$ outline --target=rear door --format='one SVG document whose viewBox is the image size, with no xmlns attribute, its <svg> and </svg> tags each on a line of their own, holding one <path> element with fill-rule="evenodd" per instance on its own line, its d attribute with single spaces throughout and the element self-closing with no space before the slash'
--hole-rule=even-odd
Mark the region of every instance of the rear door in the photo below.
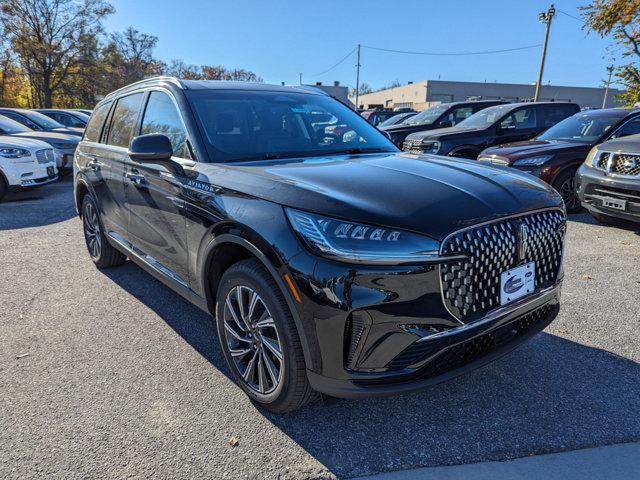
<svg viewBox="0 0 640 480">
<path fill-rule="evenodd" d="M 96 160 L 101 179 L 103 219 L 107 232 L 118 241 L 126 242 L 128 238 L 128 226 L 129 214 L 126 203 L 125 182 L 125 168 L 128 158 L 127 152 L 130 141 L 137 128 L 144 95 L 142 91 L 118 98 L 111 111 L 107 129 L 103 134 L 104 140 L 100 147 Z"/>
<path fill-rule="evenodd" d="M 182 192 L 183 188 L 179 178 L 163 165 L 150 163 L 139 163 L 127 157 L 125 169 L 127 202 L 129 209 L 129 239 L 137 253 L 142 255 L 152 266 L 184 287 L 188 287 L 188 268 L 185 208 Z M 169 138 L 173 146 L 175 162 L 183 164 L 192 158 L 187 143 L 186 131 L 178 109 L 169 92 L 162 90 L 151 90 L 147 96 L 138 134 L 163 134 Z"/>
</svg>

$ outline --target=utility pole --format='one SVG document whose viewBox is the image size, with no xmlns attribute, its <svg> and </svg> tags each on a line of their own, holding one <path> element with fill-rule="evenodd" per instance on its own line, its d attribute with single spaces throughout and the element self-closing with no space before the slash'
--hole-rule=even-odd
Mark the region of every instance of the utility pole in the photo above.
<svg viewBox="0 0 640 480">
<path fill-rule="evenodd" d="M 355 106 L 357 110 L 359 107 L 359 96 L 360 74 L 360 58 L 361 46 L 359 43 L 357 46 L 357 54 L 356 75 L 356 99 Z"/>
<path fill-rule="evenodd" d="M 302 85 L 302 72 L 300 72 L 299 75 L 299 85 Z"/>
<path fill-rule="evenodd" d="M 604 97 L 603 99 L 602 108 L 606 108 L 606 104 L 608 96 L 608 92 L 611 81 L 612 74 L 614 70 L 614 66 L 612 65 L 608 67 L 607 66 L 608 76 L 608 80 L 605 87 Z"/>
<path fill-rule="evenodd" d="M 538 78 L 538 80 L 536 83 L 536 88 L 535 92 L 534 101 L 539 101 L 541 90 L 541 86 L 546 56 L 548 41 L 552 20 L 555 15 L 556 11 L 554 6 L 552 3 L 547 12 L 541 12 L 539 15 L 539 19 L 542 23 L 546 23 L 546 30 L 541 61 Z"/>
</svg>

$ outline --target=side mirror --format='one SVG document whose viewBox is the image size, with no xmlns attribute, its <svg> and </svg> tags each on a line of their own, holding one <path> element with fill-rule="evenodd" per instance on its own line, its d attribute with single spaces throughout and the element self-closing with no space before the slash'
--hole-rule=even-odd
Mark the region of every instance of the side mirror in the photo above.
<svg viewBox="0 0 640 480">
<path fill-rule="evenodd" d="M 448 128 L 454 126 L 452 122 L 448 120 L 444 120 L 440 122 L 439 126 L 442 128 Z"/>
<path fill-rule="evenodd" d="M 131 140 L 128 152 L 129 157 L 134 160 L 141 163 L 153 163 L 162 164 L 174 173 L 181 175 L 184 174 L 182 167 L 171 159 L 173 152 L 173 148 L 168 137 L 161 134 L 148 134 L 135 137 Z"/>
</svg>

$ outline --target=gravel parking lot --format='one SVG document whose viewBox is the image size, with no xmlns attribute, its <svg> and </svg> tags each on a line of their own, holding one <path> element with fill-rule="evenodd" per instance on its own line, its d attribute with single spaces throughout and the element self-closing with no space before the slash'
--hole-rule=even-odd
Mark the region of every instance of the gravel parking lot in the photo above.
<svg viewBox="0 0 640 480">
<path fill-rule="evenodd" d="M 557 320 L 542 334 L 500 361 L 453 381 L 416 394 L 358 401 L 326 399 L 291 415 L 279 416 L 257 410 L 228 377 L 211 319 L 131 263 L 111 271 L 97 271 L 85 253 L 80 221 L 75 217 L 70 180 L 11 197 L 0 205 L 0 478 L 99 478 L 155 476 L 161 478 L 320 478 L 349 477 L 423 466 L 445 465 L 514 458 L 543 453 L 640 440 L 640 236 L 632 230 L 596 226 L 587 214 L 572 216 L 569 228 L 562 310 Z M 226 443 L 232 435 L 240 441 L 235 448 Z"/>
</svg>

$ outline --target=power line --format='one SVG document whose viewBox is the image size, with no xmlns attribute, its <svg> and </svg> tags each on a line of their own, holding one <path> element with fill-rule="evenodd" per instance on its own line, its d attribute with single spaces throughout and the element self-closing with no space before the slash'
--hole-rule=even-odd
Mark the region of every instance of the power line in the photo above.
<svg viewBox="0 0 640 480">
<path fill-rule="evenodd" d="M 426 52 L 398 50 L 362 45 L 362 48 L 393 53 L 416 55 L 437 56 L 460 56 L 483 55 L 509 52 L 537 48 L 541 46 L 541 44 L 535 44 L 537 45 L 532 45 L 507 49 L 486 51 L 468 52 Z"/>
<path fill-rule="evenodd" d="M 354 48 L 346 55 L 339 61 L 334 65 L 326 70 L 320 73 L 314 74 L 315 77 L 323 75 L 327 73 L 340 65 L 345 61 L 356 51 L 357 47 L 355 48 Z"/>
<path fill-rule="evenodd" d="M 557 9 L 558 12 L 563 14 L 564 15 L 573 19 L 581 22 L 582 24 L 583 22 L 583 20 L 577 17 L 570 14 L 559 9 Z"/>
</svg>

